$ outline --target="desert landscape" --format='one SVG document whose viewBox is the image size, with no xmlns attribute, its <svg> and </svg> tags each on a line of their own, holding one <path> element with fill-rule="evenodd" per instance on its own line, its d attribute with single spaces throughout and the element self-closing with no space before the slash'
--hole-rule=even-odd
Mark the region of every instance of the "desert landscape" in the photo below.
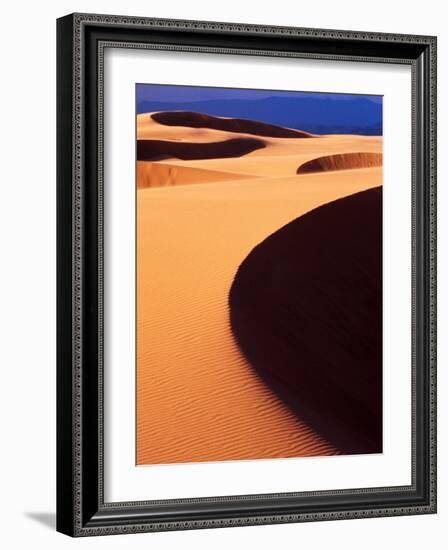
<svg viewBox="0 0 448 550">
<path fill-rule="evenodd" d="M 137 114 L 137 464 L 163 464 L 223 460 L 267 459 L 369 452 L 381 452 L 381 228 L 382 136 L 320 134 L 238 117 L 223 117 L 191 111 L 174 110 Z M 337 293 L 337 298 L 318 289 L 320 276 Z M 327 365 L 325 355 L 335 346 L 341 349 Z"/>
</svg>

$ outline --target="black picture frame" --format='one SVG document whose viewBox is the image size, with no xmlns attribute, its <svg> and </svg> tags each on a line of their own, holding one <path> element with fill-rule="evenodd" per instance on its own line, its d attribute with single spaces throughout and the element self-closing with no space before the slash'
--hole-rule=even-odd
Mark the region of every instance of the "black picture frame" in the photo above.
<svg viewBox="0 0 448 550">
<path fill-rule="evenodd" d="M 57 530 L 70 536 L 81 536 L 278 523 L 436 513 L 436 37 L 222 23 L 84 14 L 72 14 L 57 20 L 57 388 Z M 102 103 L 103 51 L 111 42 L 136 49 L 141 46 L 205 52 L 232 53 L 387 63 L 405 63 L 412 67 L 412 189 L 413 249 L 412 290 L 412 414 L 412 485 L 404 486 L 315 492 L 249 495 L 154 502 L 130 502 L 110 503 L 104 502 L 102 429 L 103 379 L 103 271 Z"/>
</svg>

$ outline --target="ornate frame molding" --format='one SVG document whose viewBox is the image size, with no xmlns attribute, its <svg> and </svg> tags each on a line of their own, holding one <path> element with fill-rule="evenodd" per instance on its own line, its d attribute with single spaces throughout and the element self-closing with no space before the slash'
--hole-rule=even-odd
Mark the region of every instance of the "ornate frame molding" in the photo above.
<svg viewBox="0 0 448 550">
<path fill-rule="evenodd" d="M 58 339 L 58 530 L 73 536 L 85 536 L 166 530 L 203 528 L 433 513 L 436 509 L 436 37 L 330 30 L 85 14 L 75 14 L 58 20 L 58 41 L 60 53 L 58 64 L 58 226 L 58 322 L 61 326 Z M 404 63 L 412 65 L 413 137 L 412 179 L 413 193 L 412 215 L 413 221 L 413 355 L 412 360 L 413 382 L 413 481 L 411 486 L 367 489 L 192 499 L 169 501 L 171 507 L 209 503 L 246 503 L 250 500 L 261 504 L 270 499 L 282 500 L 287 497 L 337 497 L 342 504 L 347 496 L 401 493 L 392 505 L 367 505 L 354 509 L 335 508 L 323 511 L 268 513 L 268 509 L 245 514 L 243 505 L 240 514 L 223 513 L 217 517 L 177 519 L 176 512 L 160 521 L 152 519 L 148 511 L 161 501 L 105 503 L 103 498 L 102 397 L 103 372 L 102 368 L 103 280 L 102 262 L 103 222 L 102 198 L 103 194 L 103 54 L 106 47 L 137 48 L 293 57 L 387 63 Z M 324 45 L 328 40 L 341 45 L 342 53 L 334 54 L 310 51 L 213 46 L 206 43 L 194 46 L 183 43 L 183 31 L 230 40 L 237 35 L 245 39 L 260 36 L 272 39 L 284 37 L 305 43 L 311 39 Z M 85 362 L 92 345 L 85 319 L 86 276 L 97 291 L 97 346 L 95 360 L 97 367 L 96 385 L 86 378 Z M 97 194 L 96 218 L 89 222 L 85 203 L 93 198 L 86 194 L 86 163 L 93 146 L 96 150 L 95 167 Z M 97 86 L 96 106 L 98 121 L 95 131 L 96 143 L 86 143 L 86 122 L 87 98 L 91 85 Z M 86 269 L 92 259 L 86 252 L 86 231 L 90 235 L 94 224 L 98 246 L 97 270 Z M 95 434 L 87 433 L 84 419 L 86 407 L 99 413 Z M 151 42 L 151 30 L 176 34 L 176 44 Z M 128 41 L 123 35 L 136 29 L 147 33 L 147 41 Z M 94 438 L 98 451 L 90 465 L 86 459 L 87 440 L 90 447 Z M 86 71 L 96 59 L 96 83 L 86 83 Z M 423 380 L 427 387 L 424 404 L 420 403 L 416 388 Z M 423 472 L 417 452 L 425 444 L 428 448 Z M 396 45 L 406 46 L 396 51 L 406 52 L 406 56 L 392 56 Z M 344 43 L 364 53 L 359 54 L 344 51 Z M 93 490 L 86 490 L 86 478 L 96 482 Z M 383 55 L 378 44 L 387 45 L 390 56 Z M 417 406 L 425 409 L 425 419 L 417 417 Z M 87 32 L 97 33 L 90 43 L 86 36 Z M 71 251 L 69 256 L 61 250 L 68 246 Z M 424 377 L 416 369 L 424 365 Z M 104 33 L 114 37 L 103 38 Z"/>
</svg>

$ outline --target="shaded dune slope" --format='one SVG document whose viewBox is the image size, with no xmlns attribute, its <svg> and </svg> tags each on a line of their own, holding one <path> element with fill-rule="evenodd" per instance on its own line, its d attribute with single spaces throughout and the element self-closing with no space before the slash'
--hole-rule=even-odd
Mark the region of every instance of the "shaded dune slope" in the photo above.
<svg viewBox="0 0 448 550">
<path fill-rule="evenodd" d="M 144 139 L 146 140 L 137 140 L 137 160 L 152 161 L 174 158 L 182 160 L 194 160 L 224 158 L 239 157 L 266 146 L 261 139 L 243 137 L 217 142 L 209 142 L 203 143 Z"/>
<path fill-rule="evenodd" d="M 168 111 L 166 112 L 158 112 L 151 115 L 152 119 L 161 124 L 171 126 L 180 126 L 194 128 L 204 128 L 237 133 L 252 134 L 265 137 L 284 138 L 308 138 L 314 136 L 309 133 L 284 127 L 256 121 L 238 118 L 224 118 L 191 111 Z"/>
<path fill-rule="evenodd" d="M 141 189 L 148 188 L 195 184 L 212 183 L 220 181 L 233 181 L 241 179 L 241 174 L 221 171 L 217 170 L 211 170 L 194 167 L 175 165 L 161 162 L 149 162 L 139 161 L 137 164 L 137 187 Z M 256 178 L 256 176 L 246 175 L 246 179 Z"/>
<path fill-rule="evenodd" d="M 302 164 L 297 170 L 297 174 L 303 174 L 316 172 L 353 169 L 382 166 L 382 153 L 364 152 L 352 152 L 354 153 L 349 153 L 330 155 L 316 158 Z"/>
<path fill-rule="evenodd" d="M 232 330 L 240 348 L 254 369 L 300 419 L 304 420 L 323 437 L 345 454 L 382 452 L 382 208 L 382 192 L 379 186 L 321 206 L 287 224 L 255 247 L 239 267 L 229 294 L 230 318 Z"/>
</svg>

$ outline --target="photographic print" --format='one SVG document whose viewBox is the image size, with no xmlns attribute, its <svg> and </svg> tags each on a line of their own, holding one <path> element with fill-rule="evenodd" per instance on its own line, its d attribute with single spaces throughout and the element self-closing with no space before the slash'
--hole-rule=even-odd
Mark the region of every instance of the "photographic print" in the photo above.
<svg viewBox="0 0 448 550">
<path fill-rule="evenodd" d="M 57 20 L 57 531 L 74 537 L 437 513 L 436 378 L 436 190 L 437 38 L 433 36 L 137 17 L 73 13 Z"/>
<path fill-rule="evenodd" d="M 382 453 L 382 97 L 331 93 L 200 87 L 142 83 L 136 85 L 136 451 L 137 465 Z"/>
</svg>

